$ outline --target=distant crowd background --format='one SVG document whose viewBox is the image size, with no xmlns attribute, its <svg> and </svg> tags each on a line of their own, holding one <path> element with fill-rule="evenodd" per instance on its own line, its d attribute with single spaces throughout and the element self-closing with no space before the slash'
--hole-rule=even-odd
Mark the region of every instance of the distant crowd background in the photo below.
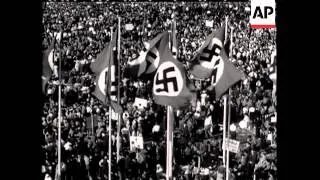
<svg viewBox="0 0 320 180">
<path fill-rule="evenodd" d="M 246 75 L 241 81 L 232 87 L 231 100 L 231 138 L 241 141 L 239 153 L 230 153 L 230 165 L 231 179 L 252 179 L 255 173 L 256 179 L 276 179 L 277 149 L 276 104 L 275 82 L 269 77 L 273 68 L 272 55 L 276 47 L 275 41 L 276 33 L 275 29 L 253 29 L 249 27 L 249 2 L 182 2 L 170 3 L 166 2 L 112 3 L 80 2 L 76 3 L 66 2 L 62 3 L 46 2 L 43 6 L 43 50 L 47 49 L 52 41 L 54 35 L 63 29 L 62 40 L 55 56 L 62 59 L 62 164 L 62 180 L 108 179 L 108 130 L 112 130 L 112 179 L 162 179 L 165 173 L 166 149 L 165 139 L 166 124 L 166 108 L 154 103 L 152 99 L 151 84 L 130 78 L 122 78 L 120 86 L 121 104 L 124 110 L 121 122 L 121 159 L 116 162 L 116 121 L 112 120 L 112 128 L 108 127 L 108 109 L 97 99 L 92 94 L 95 88 L 95 77 L 90 68 L 90 64 L 110 40 L 111 27 L 117 27 L 117 15 L 122 18 L 121 31 L 121 70 L 123 71 L 128 61 L 137 57 L 143 46 L 143 42 L 151 40 L 159 33 L 170 29 L 170 22 L 173 18 L 177 21 L 178 60 L 185 64 L 189 62 L 208 34 L 219 27 L 227 15 L 229 17 L 228 32 L 233 28 L 233 46 L 230 60 Z M 175 113 L 174 144 L 174 163 L 173 176 L 177 179 L 220 179 L 225 170 L 222 166 L 222 136 L 223 100 L 210 100 L 208 93 L 204 89 L 208 81 L 195 80 L 198 96 L 197 102 L 189 107 Z M 44 101 L 42 120 L 42 174 L 46 180 L 55 179 L 57 160 L 58 87 L 57 64 L 56 60 L 54 74 L 50 80 Z M 145 148 L 130 151 L 129 135 L 143 136 Z M 136 97 L 147 99 L 148 103 L 147 108 L 141 109 L 133 105 Z M 206 27 L 206 20 L 213 21 L 213 27 Z M 126 31 L 125 24 L 132 24 L 134 28 Z"/>
</svg>

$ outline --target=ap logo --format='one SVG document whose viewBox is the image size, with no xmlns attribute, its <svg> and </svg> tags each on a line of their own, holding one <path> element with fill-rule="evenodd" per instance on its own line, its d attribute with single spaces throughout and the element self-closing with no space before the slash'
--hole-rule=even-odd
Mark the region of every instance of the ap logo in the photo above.
<svg viewBox="0 0 320 180">
<path fill-rule="evenodd" d="M 182 91 L 183 85 L 183 79 L 180 71 L 177 66 L 173 63 L 168 61 L 169 62 L 165 62 L 160 65 L 155 76 L 153 88 L 153 92 L 155 95 L 166 96 L 178 96 L 181 91 Z"/>
<path fill-rule="evenodd" d="M 276 15 L 275 8 L 275 0 L 251 0 L 251 8 L 250 23 L 252 28 L 275 28 L 275 13 Z"/>
</svg>

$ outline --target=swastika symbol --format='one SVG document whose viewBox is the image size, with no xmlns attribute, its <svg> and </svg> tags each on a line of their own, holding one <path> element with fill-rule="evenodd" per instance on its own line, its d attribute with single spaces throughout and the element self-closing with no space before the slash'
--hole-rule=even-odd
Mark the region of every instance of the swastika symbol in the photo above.
<svg viewBox="0 0 320 180">
<path fill-rule="evenodd" d="M 182 90 L 183 86 L 183 80 L 182 75 L 179 68 L 173 63 L 169 61 L 168 61 L 166 62 L 165 62 L 160 65 L 154 78 L 153 87 L 153 93 L 156 95 L 168 96 L 175 97 L 173 96 L 178 96 L 179 94 Z"/>
<path fill-rule="evenodd" d="M 213 69 L 216 63 L 221 57 L 220 57 L 222 49 L 222 44 L 221 40 L 217 39 L 218 38 L 213 38 L 209 44 L 204 48 L 202 53 L 200 55 L 199 60 L 202 66 L 206 68 Z"/>
<path fill-rule="evenodd" d="M 206 47 L 203 51 L 203 52 L 200 57 L 200 60 L 205 61 L 211 62 L 209 61 L 211 61 L 213 56 L 219 56 L 221 51 L 221 46 L 220 46 L 217 44 L 213 44 L 213 46 L 210 46 L 210 45 Z M 207 55 L 209 57 L 206 57 Z M 205 54 L 206 56 L 204 56 Z"/>
<path fill-rule="evenodd" d="M 174 67 L 170 67 L 168 68 L 163 70 L 163 78 L 161 81 L 159 78 L 159 74 L 156 75 L 156 85 L 163 84 L 163 88 L 158 88 L 157 87 L 156 92 L 166 91 L 164 92 L 169 92 L 168 89 L 168 83 L 172 83 L 174 88 L 174 91 L 178 91 L 178 87 L 177 80 L 175 77 L 168 78 L 167 75 L 170 72 L 175 71 Z"/>
<path fill-rule="evenodd" d="M 218 67 L 217 66 L 219 65 L 220 59 L 216 61 L 214 65 L 214 70 L 212 72 L 212 79 L 213 77 L 212 82 L 214 84 L 215 84 L 217 79 L 217 75 Z"/>
</svg>

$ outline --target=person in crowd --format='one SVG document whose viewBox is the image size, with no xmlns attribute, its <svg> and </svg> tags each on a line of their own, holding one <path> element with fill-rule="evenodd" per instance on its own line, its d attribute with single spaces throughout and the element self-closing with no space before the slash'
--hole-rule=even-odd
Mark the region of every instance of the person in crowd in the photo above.
<svg viewBox="0 0 320 180">
<path fill-rule="evenodd" d="M 95 76 L 90 67 L 90 63 L 94 61 L 111 38 L 111 27 L 116 28 L 118 15 L 122 17 L 121 34 L 121 72 L 127 66 L 127 62 L 138 57 L 144 42 L 149 41 L 159 33 L 170 29 L 170 21 L 175 19 L 177 23 L 178 60 L 187 66 L 198 48 L 202 45 L 206 37 L 223 22 L 224 17 L 229 16 L 228 35 L 233 28 L 233 44 L 229 59 L 245 75 L 240 82 L 231 87 L 231 122 L 237 128 L 232 137 L 241 142 L 238 155 L 230 155 L 231 173 L 235 179 L 250 179 L 255 175 L 257 179 L 277 179 L 276 160 L 276 111 L 277 107 L 274 81 L 269 78 L 273 64 L 272 54 L 276 46 L 274 29 L 253 29 L 249 27 L 250 11 L 245 10 L 251 4 L 236 2 L 176 2 L 172 3 L 160 2 L 139 2 L 123 3 L 111 2 L 105 3 L 87 2 L 77 3 L 65 2 L 61 3 L 45 2 L 43 8 L 43 51 L 49 47 L 55 35 L 63 30 L 60 45 L 56 54 L 55 66 L 59 65 L 57 59 L 62 58 L 62 155 L 65 168 L 63 173 L 66 179 L 108 179 L 108 146 L 109 126 L 108 110 L 93 94 L 95 87 Z M 162 178 L 165 172 L 165 139 L 164 108 L 155 104 L 152 98 L 152 81 L 142 81 L 123 75 L 120 83 L 121 105 L 124 110 L 121 126 L 121 156 L 119 161 L 112 159 L 112 171 L 114 179 L 153 179 Z M 200 177 L 222 179 L 226 170 L 220 169 L 222 150 L 222 133 L 223 105 L 222 101 L 212 99 L 210 94 L 205 89 L 209 83 L 205 81 L 194 81 L 198 95 L 196 103 L 185 109 L 175 118 L 174 137 L 174 176 L 189 179 L 196 179 Z M 57 157 L 58 119 L 58 77 L 56 71 L 48 83 L 41 120 L 42 128 L 42 152 L 44 159 L 42 166 L 43 177 L 47 180 L 54 179 L 56 173 Z M 145 142 L 144 148 L 130 153 L 129 137 L 133 135 L 141 135 Z M 147 99 L 148 103 L 144 110 L 133 106 L 136 97 Z M 112 145 L 116 148 L 116 130 L 112 129 Z M 213 20 L 213 27 L 206 27 L 206 20 Z M 126 24 L 132 24 L 134 28 L 130 30 L 126 29 Z M 241 121 L 245 122 L 245 127 L 239 126 Z M 198 157 L 200 157 L 200 169 L 198 169 Z M 94 122 L 92 130 L 91 117 Z"/>
</svg>

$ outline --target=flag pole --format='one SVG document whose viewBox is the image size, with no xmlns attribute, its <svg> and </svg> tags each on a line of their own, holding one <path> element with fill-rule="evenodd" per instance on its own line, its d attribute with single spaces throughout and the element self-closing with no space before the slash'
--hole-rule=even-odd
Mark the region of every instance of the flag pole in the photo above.
<svg viewBox="0 0 320 180">
<path fill-rule="evenodd" d="M 227 95 L 225 95 L 223 96 L 224 102 L 224 107 L 223 122 L 223 166 L 226 167 L 226 123 L 227 117 L 226 119 L 227 111 Z"/>
<path fill-rule="evenodd" d="M 227 126 L 226 130 L 227 128 L 227 138 L 230 139 L 230 132 L 229 127 L 230 127 L 231 111 L 231 88 L 229 88 L 228 91 L 228 113 Z M 226 149 L 227 150 L 226 157 L 226 180 L 229 180 L 229 144 Z"/>
<path fill-rule="evenodd" d="M 228 88 L 228 98 L 226 100 L 228 99 L 228 107 L 227 124 L 226 122 L 227 126 L 226 128 L 227 134 L 228 142 L 229 144 L 230 132 L 229 130 L 230 124 L 231 115 L 230 117 L 231 108 L 231 101 L 230 97 L 231 93 L 231 88 Z M 227 145 L 226 152 L 226 180 L 229 180 L 229 145 Z M 225 23 L 225 39 L 226 41 L 228 26 L 228 16 L 226 16 Z M 230 55 L 232 51 L 232 31 L 231 29 L 230 43 L 229 58 L 230 61 Z"/>
<path fill-rule="evenodd" d="M 121 18 L 122 17 L 118 16 L 118 26 L 117 41 L 118 39 L 117 47 L 117 51 L 118 69 L 118 80 L 117 101 L 120 106 L 120 81 L 121 77 L 120 68 L 120 38 L 121 28 L 120 24 L 121 22 Z M 120 155 L 120 137 L 121 119 L 121 114 L 119 111 L 118 115 L 117 132 L 117 162 L 118 162 L 120 158 L 119 153 Z"/>
<path fill-rule="evenodd" d="M 112 158 L 111 153 L 112 153 L 111 150 L 111 116 L 112 118 L 111 112 L 112 114 L 111 106 L 109 106 L 109 119 L 108 117 L 109 121 L 108 126 L 109 126 L 108 133 L 109 131 L 108 144 L 108 160 L 109 158 L 108 167 L 108 179 L 111 179 L 111 156 Z"/>
<path fill-rule="evenodd" d="M 58 76 L 59 80 L 58 93 L 58 170 L 57 168 L 58 174 L 58 180 L 62 179 L 61 178 L 61 82 L 61 62 L 62 58 L 61 45 L 61 38 L 59 44 L 60 48 L 59 67 L 59 71 Z"/>
<path fill-rule="evenodd" d="M 172 119 L 170 118 L 175 116 L 174 115 L 172 110 L 172 106 L 167 106 L 167 140 L 166 166 L 166 180 L 171 180 L 172 178 L 172 169 L 173 151 L 173 131 L 174 121 L 173 117 Z M 173 28 L 175 24 L 175 20 L 173 20 L 171 24 L 171 33 L 169 33 L 169 47 L 172 53 L 173 47 L 174 46 L 176 45 L 172 43 L 173 37 L 174 36 L 175 36 L 174 28 Z M 176 58 L 176 57 L 177 56 L 173 57 Z"/>
<path fill-rule="evenodd" d="M 223 164 L 225 168 L 226 166 L 226 151 L 227 147 L 226 142 L 226 135 L 227 121 L 226 123 L 227 119 L 227 95 L 224 95 L 224 108 L 223 125 Z M 225 38 L 226 40 L 227 32 L 227 23 L 228 17 L 226 17 L 225 22 Z"/>
<path fill-rule="evenodd" d="M 111 114 L 112 112 L 111 105 L 109 105 L 109 121 L 108 125 L 109 129 L 108 135 L 109 133 L 108 142 L 108 156 L 109 154 L 108 159 L 109 159 L 108 166 L 108 180 L 111 180 L 111 159 L 112 157 L 111 154 L 112 156 L 111 152 L 112 154 L 111 147 L 111 139 L 112 141 L 111 137 L 112 133 L 111 135 L 111 119 L 112 115 Z M 114 37 L 113 36 L 113 27 L 111 27 L 111 39 L 110 41 L 111 43 Z M 107 70 L 110 71 L 111 71 L 111 69 Z M 106 96 L 108 96 L 107 94 L 106 92 Z"/>
<path fill-rule="evenodd" d="M 170 118 L 173 117 L 173 113 L 172 108 L 171 106 L 167 106 L 167 134 L 166 139 L 167 137 L 167 142 L 166 165 L 166 180 L 171 180 L 172 178 L 172 159 L 173 153 L 172 155 L 173 145 L 173 119 Z"/>
</svg>

